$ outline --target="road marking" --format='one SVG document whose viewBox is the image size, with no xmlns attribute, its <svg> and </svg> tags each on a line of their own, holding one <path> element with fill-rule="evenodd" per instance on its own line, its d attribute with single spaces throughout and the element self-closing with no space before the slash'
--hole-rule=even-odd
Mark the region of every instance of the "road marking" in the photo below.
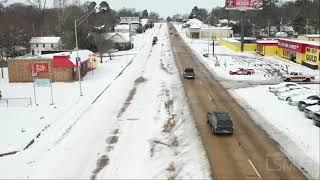
<svg viewBox="0 0 320 180">
<path fill-rule="evenodd" d="M 208 94 L 208 96 L 211 102 L 212 101 L 213 101 L 211 96 Z"/>
<path fill-rule="evenodd" d="M 199 81 L 200 85 L 202 85 L 202 81 L 201 80 Z"/>
<path fill-rule="evenodd" d="M 256 168 L 250 159 L 248 159 L 248 161 L 253 168 L 259 178 L 261 178 L 261 176 Z"/>
</svg>

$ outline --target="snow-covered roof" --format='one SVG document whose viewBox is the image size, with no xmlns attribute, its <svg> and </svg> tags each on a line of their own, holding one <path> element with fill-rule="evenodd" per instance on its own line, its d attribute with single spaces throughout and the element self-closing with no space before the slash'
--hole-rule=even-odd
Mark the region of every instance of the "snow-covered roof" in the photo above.
<svg viewBox="0 0 320 180">
<path fill-rule="evenodd" d="M 190 24 L 190 27 L 188 28 L 198 29 L 202 27 L 203 26 L 203 22 L 195 18 L 193 19 L 188 19 L 190 20 L 186 22 L 186 24 Z"/>
<path fill-rule="evenodd" d="M 128 29 L 129 31 L 129 25 L 127 24 L 122 24 L 120 25 L 116 25 L 114 29 L 116 30 L 117 29 Z"/>
<path fill-rule="evenodd" d="M 140 23 L 144 26 L 148 23 L 149 19 L 140 19 Z"/>
<path fill-rule="evenodd" d="M 281 27 L 280 28 L 281 31 L 289 32 L 293 32 L 294 30 L 293 26 L 289 26 L 285 25 Z"/>
<path fill-rule="evenodd" d="M 61 38 L 59 37 L 32 37 L 30 41 L 31 44 L 39 43 L 40 44 L 44 44 L 48 43 L 52 44 L 59 43 L 59 42 Z"/>
<path fill-rule="evenodd" d="M 320 38 L 320 34 L 305 34 L 307 35 L 303 35 L 310 38 Z"/>
<path fill-rule="evenodd" d="M 201 29 L 206 30 L 232 30 L 232 27 L 222 26 L 224 27 L 217 27 L 213 26 L 203 25 Z"/>
<path fill-rule="evenodd" d="M 288 37 L 288 34 L 285 32 L 277 32 L 275 35 L 275 37 Z"/>
<path fill-rule="evenodd" d="M 106 25 L 102 25 L 100 26 L 94 27 L 95 29 L 100 30 L 104 28 L 105 26 Z"/>
<path fill-rule="evenodd" d="M 95 53 L 89 50 L 78 50 L 78 53 L 77 51 L 65 52 L 50 54 L 41 55 L 40 58 L 47 58 L 51 59 L 55 56 L 63 55 L 70 56 L 70 60 L 75 66 L 76 64 L 76 57 L 79 56 L 81 61 L 83 61 L 87 60 L 91 57 L 92 57 L 93 53 L 94 55 Z"/>
<path fill-rule="evenodd" d="M 292 39 L 281 39 L 281 38 L 278 40 L 282 40 L 294 42 L 303 44 L 316 46 L 320 46 L 320 42 L 318 41 L 308 41 L 304 40 Z"/>
<path fill-rule="evenodd" d="M 278 41 L 276 40 L 260 40 L 256 41 L 257 43 L 262 44 L 269 44 L 278 43 Z"/>
<path fill-rule="evenodd" d="M 129 33 L 123 33 L 117 32 L 115 33 L 106 33 L 105 38 L 106 40 L 111 39 L 113 40 L 111 41 L 118 42 L 129 42 L 130 40 L 130 38 Z"/>
</svg>

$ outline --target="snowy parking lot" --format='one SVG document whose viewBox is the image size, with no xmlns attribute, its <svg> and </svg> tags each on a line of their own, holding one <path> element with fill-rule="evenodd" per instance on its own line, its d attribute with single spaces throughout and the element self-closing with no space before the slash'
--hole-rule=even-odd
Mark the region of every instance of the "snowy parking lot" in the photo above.
<svg viewBox="0 0 320 180">
<path fill-rule="evenodd" d="M 185 29 L 181 28 L 181 25 L 175 24 L 176 28 L 181 36 L 188 45 L 192 48 L 194 52 L 207 68 L 216 76 L 226 80 L 250 81 L 259 82 L 272 82 L 279 81 L 279 82 L 283 80 L 283 76 L 289 72 L 302 72 L 306 74 L 314 75 L 316 78 L 315 82 L 319 82 L 319 70 L 313 70 L 302 65 L 275 57 L 261 56 L 255 53 L 247 52 L 242 53 L 233 51 L 225 47 L 218 45 L 214 46 L 215 57 L 212 56 L 212 42 L 210 42 L 206 39 L 191 39 L 186 36 Z M 235 71 L 240 68 L 249 69 L 253 69 L 255 72 L 255 74 L 249 75 L 230 75 L 230 71 Z M 209 52 L 209 57 L 204 57 L 203 55 Z"/>
</svg>

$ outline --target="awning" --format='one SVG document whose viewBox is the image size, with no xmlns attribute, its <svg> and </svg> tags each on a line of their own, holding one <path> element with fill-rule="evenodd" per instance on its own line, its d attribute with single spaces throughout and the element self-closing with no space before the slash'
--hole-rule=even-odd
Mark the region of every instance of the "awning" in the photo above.
<svg viewBox="0 0 320 180">
<path fill-rule="evenodd" d="M 54 56 L 53 59 L 53 67 L 59 67 L 72 68 L 77 66 L 73 64 L 70 60 L 70 56 L 63 55 L 61 56 Z"/>
</svg>

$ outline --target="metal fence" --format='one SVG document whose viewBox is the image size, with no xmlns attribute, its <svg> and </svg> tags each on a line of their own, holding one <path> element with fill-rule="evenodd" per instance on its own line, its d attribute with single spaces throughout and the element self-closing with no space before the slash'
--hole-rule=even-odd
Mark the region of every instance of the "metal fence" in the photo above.
<svg viewBox="0 0 320 180">
<path fill-rule="evenodd" d="M 28 107 L 32 106 L 32 101 L 31 97 L 27 98 L 4 98 L 0 99 L 0 107 Z"/>
</svg>

